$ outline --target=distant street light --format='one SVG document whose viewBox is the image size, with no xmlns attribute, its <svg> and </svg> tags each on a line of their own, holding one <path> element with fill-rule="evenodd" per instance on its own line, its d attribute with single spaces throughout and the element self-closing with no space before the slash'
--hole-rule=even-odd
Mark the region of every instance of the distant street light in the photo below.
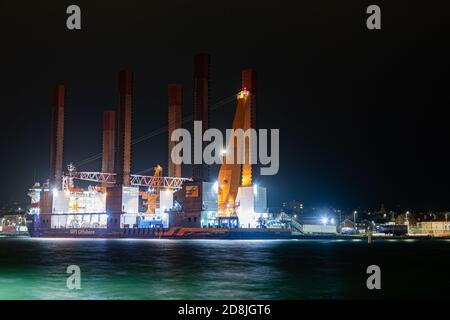
<svg viewBox="0 0 450 320">
<path fill-rule="evenodd" d="M 354 228 L 356 231 L 356 218 L 357 212 L 355 209 L 354 214 Z"/>
</svg>

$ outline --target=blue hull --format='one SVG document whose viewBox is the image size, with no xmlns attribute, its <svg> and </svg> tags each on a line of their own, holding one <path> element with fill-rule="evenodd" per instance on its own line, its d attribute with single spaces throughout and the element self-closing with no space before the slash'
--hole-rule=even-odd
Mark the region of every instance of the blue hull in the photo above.
<svg viewBox="0 0 450 320">
<path fill-rule="evenodd" d="M 105 229 L 61 229 L 39 230 L 34 230 L 30 232 L 30 237 L 57 238 L 109 238 L 113 239 L 117 238 L 140 239 L 228 239 L 232 240 L 245 239 L 249 240 L 270 239 L 291 239 L 292 237 L 290 230 L 282 231 L 273 231 L 269 229 L 262 231 L 256 231 L 252 229 L 234 229 L 222 230 L 219 232 L 211 232 L 200 229 L 188 232 L 183 232 L 183 228 L 170 228 L 168 229 L 122 229 L 117 232 L 111 232 Z"/>
<path fill-rule="evenodd" d="M 180 227 L 162 228 L 124 228 L 111 230 L 107 228 L 89 228 L 81 229 L 59 228 L 54 229 L 50 228 L 43 228 L 36 217 L 32 216 L 27 216 L 27 224 L 30 237 L 60 238 L 110 238 L 147 239 L 246 239 L 250 240 L 269 239 L 292 239 L 291 229 L 256 229 L 238 228 L 230 229 L 208 228 L 184 228 Z"/>
</svg>

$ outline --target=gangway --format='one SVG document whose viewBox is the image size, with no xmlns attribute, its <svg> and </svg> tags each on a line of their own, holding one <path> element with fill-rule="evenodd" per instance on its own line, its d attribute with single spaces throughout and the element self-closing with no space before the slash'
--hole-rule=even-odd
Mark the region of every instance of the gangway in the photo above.
<svg viewBox="0 0 450 320">
<path fill-rule="evenodd" d="M 295 219 L 288 215 L 284 213 L 282 213 L 280 217 L 280 220 L 285 221 L 287 221 L 291 226 L 293 230 L 294 231 L 299 233 L 302 234 L 304 233 L 303 229 L 303 225 L 301 224 Z"/>
</svg>

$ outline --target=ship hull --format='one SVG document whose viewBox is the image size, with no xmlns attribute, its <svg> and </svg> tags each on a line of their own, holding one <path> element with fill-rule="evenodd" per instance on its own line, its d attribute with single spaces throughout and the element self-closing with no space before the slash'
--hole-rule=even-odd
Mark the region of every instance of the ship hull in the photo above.
<svg viewBox="0 0 450 320">
<path fill-rule="evenodd" d="M 290 239 L 292 234 L 290 229 L 273 229 L 251 228 L 187 228 L 181 227 L 159 228 L 120 228 L 112 230 L 107 228 L 42 228 L 37 218 L 33 217 L 27 217 L 27 224 L 30 237 L 43 238 L 107 238 L 114 239 L 118 238 L 131 239 L 246 239 L 250 240 L 269 239 Z"/>
<path fill-rule="evenodd" d="M 252 240 L 275 239 L 290 239 L 292 235 L 290 230 L 286 229 L 213 229 L 191 228 L 175 228 L 161 229 L 121 229 L 115 232 L 104 229 L 63 229 L 35 230 L 29 233 L 31 237 L 44 238 L 85 238 L 136 239 L 209 239 Z"/>
</svg>

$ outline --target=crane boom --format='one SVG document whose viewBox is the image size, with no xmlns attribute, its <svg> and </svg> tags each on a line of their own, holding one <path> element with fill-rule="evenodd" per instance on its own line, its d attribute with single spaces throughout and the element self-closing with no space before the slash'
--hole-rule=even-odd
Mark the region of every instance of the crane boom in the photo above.
<svg viewBox="0 0 450 320">
<path fill-rule="evenodd" d="M 219 184 L 218 197 L 218 218 L 233 218 L 237 217 L 236 208 L 236 199 L 241 182 L 247 186 L 251 185 L 251 169 L 248 171 L 250 148 L 250 141 L 245 142 L 245 134 L 243 140 L 240 144 L 236 136 L 231 137 L 230 142 L 225 151 L 224 159 L 219 171 L 218 184 Z M 244 88 L 237 96 L 237 106 L 233 123 L 233 131 L 241 129 L 245 133 L 250 127 L 251 122 L 248 120 L 251 116 L 250 103 L 250 92 Z M 236 159 L 240 151 L 245 157 L 246 170 L 242 170 L 242 163 Z M 231 162 L 226 155 L 231 152 L 232 156 Z"/>
</svg>

